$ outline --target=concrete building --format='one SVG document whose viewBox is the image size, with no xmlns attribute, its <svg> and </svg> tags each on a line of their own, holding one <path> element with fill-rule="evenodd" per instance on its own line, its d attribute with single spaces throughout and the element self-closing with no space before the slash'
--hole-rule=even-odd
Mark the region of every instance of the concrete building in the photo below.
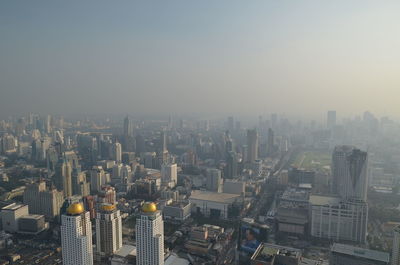
<svg viewBox="0 0 400 265">
<path fill-rule="evenodd" d="M 207 169 L 206 176 L 206 186 L 207 190 L 214 192 L 222 192 L 222 188 L 223 180 L 221 175 L 221 171 L 219 169 L 209 168 L 211 169 Z"/>
<path fill-rule="evenodd" d="M 223 184 L 223 193 L 228 193 L 233 194 L 244 195 L 245 193 L 245 189 L 246 183 L 242 181 L 232 180 L 225 180 Z"/>
<path fill-rule="evenodd" d="M 64 201 L 63 192 L 58 190 L 54 188 L 47 189 L 45 181 L 41 181 L 26 185 L 23 197 L 23 202 L 28 205 L 30 214 L 35 214 L 44 215 L 48 219 L 53 219 L 60 215 L 60 209 Z"/>
<path fill-rule="evenodd" d="M 331 248 L 330 255 L 330 265 L 389 265 L 390 257 L 388 253 L 356 247 L 351 245 L 346 245 L 342 244 L 334 243 Z"/>
<path fill-rule="evenodd" d="M 161 169 L 161 180 L 163 184 L 167 186 L 172 188 L 176 186 L 177 184 L 177 164 L 173 164 L 169 163 L 170 164 L 162 164 Z"/>
<path fill-rule="evenodd" d="M 63 265 L 93 265 L 93 256 L 92 233 L 92 229 L 89 212 L 85 212 L 82 203 L 74 203 L 69 206 L 66 214 L 63 214 L 61 218 L 61 239 L 62 253 Z"/>
<path fill-rule="evenodd" d="M 141 215 L 137 218 L 136 227 L 137 260 L 136 265 L 164 265 L 164 229 L 162 216 L 160 211 L 158 211 L 156 205 L 153 203 L 145 203 L 142 209 Z"/>
<path fill-rule="evenodd" d="M 120 143 L 119 142 L 115 142 L 112 147 L 112 159 L 118 163 L 120 163 L 122 160 L 122 147 Z"/>
<path fill-rule="evenodd" d="M 301 250 L 284 246 L 277 245 L 264 243 L 259 246 L 252 256 L 250 262 L 251 265 L 301 265 L 302 254 Z"/>
<path fill-rule="evenodd" d="M 334 192 L 344 199 L 353 199 L 366 201 L 367 197 L 367 188 L 368 184 L 367 175 L 367 166 L 368 162 L 367 157 L 367 153 L 355 148 L 351 146 L 336 146 L 332 156 L 332 167 L 333 189 Z"/>
<path fill-rule="evenodd" d="M 329 129 L 333 129 L 336 125 L 336 111 L 335 111 L 332 110 L 327 112 L 327 128 Z"/>
<path fill-rule="evenodd" d="M 96 252 L 101 256 L 108 256 L 113 254 L 120 250 L 122 246 L 122 220 L 119 209 L 118 211 L 115 204 L 102 204 L 97 214 L 96 219 Z"/>
<path fill-rule="evenodd" d="M 165 220 L 169 220 L 181 222 L 186 220 L 186 219 L 190 217 L 191 213 L 191 208 L 192 206 L 190 202 L 177 202 L 164 206 L 163 211 L 163 216 Z"/>
<path fill-rule="evenodd" d="M 251 163 L 258 159 L 258 134 L 256 129 L 252 129 L 254 130 L 247 130 L 247 162 Z"/>
<path fill-rule="evenodd" d="M 18 233 L 24 234 L 35 235 L 49 228 L 49 223 L 45 222 L 45 219 L 44 215 L 29 214 L 31 215 L 26 215 L 21 217 L 18 222 Z"/>
<path fill-rule="evenodd" d="M 91 182 L 91 192 L 94 193 L 101 191 L 101 187 L 106 184 L 106 175 L 102 167 L 100 166 L 94 166 L 90 172 L 91 179 L 90 184 Z"/>
<path fill-rule="evenodd" d="M 64 197 L 68 197 L 73 195 L 72 188 L 72 167 L 69 161 L 64 157 L 64 158 L 60 160 L 56 166 L 55 174 L 54 178 L 55 178 L 54 182 L 58 190 L 63 191 Z"/>
<path fill-rule="evenodd" d="M 368 206 L 365 202 L 359 201 L 343 201 L 340 197 L 335 197 L 311 195 L 309 200 L 310 204 L 310 212 L 311 216 L 310 232 L 311 236 L 318 238 L 323 238 L 335 241 L 351 241 L 359 243 L 365 243 L 367 231 Z"/>
<path fill-rule="evenodd" d="M 393 231 L 393 235 L 392 254 L 392 260 L 391 264 L 394 265 L 400 265 L 400 226 L 397 226 Z"/>
<path fill-rule="evenodd" d="M 2 208 L 0 214 L 2 222 L 2 226 L 4 231 L 12 233 L 18 232 L 19 227 L 18 226 L 19 219 L 24 216 L 30 215 L 29 214 L 28 206 L 21 204 L 13 203 L 9 205 Z"/>
<path fill-rule="evenodd" d="M 217 218 L 228 219 L 228 213 L 229 209 L 233 204 L 241 202 L 241 196 L 236 194 L 221 193 L 205 191 L 195 190 L 191 194 L 189 200 L 193 205 L 192 212 L 200 213 L 208 217 Z"/>
<path fill-rule="evenodd" d="M 111 259 L 111 265 L 127 265 L 136 264 L 136 257 L 137 253 L 136 250 L 136 246 L 130 245 L 122 245 L 122 247 L 115 253 Z"/>
</svg>

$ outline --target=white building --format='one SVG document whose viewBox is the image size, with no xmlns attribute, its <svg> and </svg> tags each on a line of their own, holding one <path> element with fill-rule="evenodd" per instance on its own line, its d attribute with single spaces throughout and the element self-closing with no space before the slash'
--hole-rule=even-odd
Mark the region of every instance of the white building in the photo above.
<svg viewBox="0 0 400 265">
<path fill-rule="evenodd" d="M 122 147 L 120 143 L 118 142 L 117 142 L 113 144 L 112 154 L 112 156 L 113 154 L 112 159 L 118 163 L 120 163 L 122 160 Z"/>
<path fill-rule="evenodd" d="M 101 166 L 94 166 L 91 171 L 90 173 L 91 177 L 90 179 L 91 187 L 91 191 L 95 193 L 101 191 L 101 187 L 106 184 L 107 180 L 105 172 Z"/>
<path fill-rule="evenodd" d="M 161 177 L 162 183 L 172 188 L 176 186 L 177 184 L 177 164 L 163 164 L 161 168 Z"/>
<path fill-rule="evenodd" d="M 141 215 L 137 218 L 136 229 L 137 258 L 136 265 L 164 265 L 164 231 L 162 215 L 160 211 L 158 211 L 156 205 L 153 203 L 145 203 L 142 209 Z"/>
<path fill-rule="evenodd" d="M 113 184 L 114 183 L 120 183 L 121 181 L 121 174 L 122 166 L 124 166 L 120 163 L 118 163 L 114 165 L 112 169 L 112 176 L 111 176 Z"/>
<path fill-rule="evenodd" d="M 3 230 L 7 232 L 13 233 L 18 231 L 19 230 L 18 223 L 19 219 L 24 216 L 28 215 L 28 207 L 29 206 L 21 204 L 13 203 L 9 205 L 2 208 L 0 216 L 1 216 Z"/>
<path fill-rule="evenodd" d="M 117 252 L 122 246 L 122 220 L 119 209 L 117 211 L 115 204 L 105 204 L 101 205 L 96 217 L 96 252 L 102 256 L 106 256 L 111 255 Z"/>
<path fill-rule="evenodd" d="M 189 201 L 193 205 L 192 210 L 193 212 L 200 213 L 208 217 L 227 219 L 228 217 L 228 212 L 229 208 L 235 203 L 241 201 L 241 196 L 236 194 L 221 193 L 205 191 L 198 190 L 194 190 L 191 194 Z"/>
<path fill-rule="evenodd" d="M 129 165 L 125 165 L 123 166 L 122 166 L 120 174 L 121 179 L 121 183 L 125 184 L 130 183 L 132 183 L 132 171 L 130 166 Z"/>
<path fill-rule="evenodd" d="M 399 226 L 394 229 L 394 230 L 392 249 L 392 265 L 400 265 L 400 226 Z"/>
<path fill-rule="evenodd" d="M 92 229 L 89 212 L 85 212 L 82 204 L 78 203 L 74 203 L 69 206 L 66 214 L 61 216 L 61 239 L 62 251 L 63 265 L 93 265 L 93 256 L 92 233 Z"/>
<path fill-rule="evenodd" d="M 309 200 L 311 209 L 311 219 L 310 232 L 312 237 L 329 239 L 335 241 L 351 241 L 365 244 L 367 231 L 368 209 L 367 203 L 360 201 L 343 201 L 340 197 L 335 197 L 311 195 Z"/>
</svg>

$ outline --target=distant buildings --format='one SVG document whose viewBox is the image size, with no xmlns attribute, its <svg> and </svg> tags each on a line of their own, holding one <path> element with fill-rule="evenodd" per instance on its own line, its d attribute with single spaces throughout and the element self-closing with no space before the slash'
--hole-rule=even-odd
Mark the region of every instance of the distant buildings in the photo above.
<svg viewBox="0 0 400 265">
<path fill-rule="evenodd" d="M 257 158 L 258 160 L 258 134 L 256 129 L 251 129 L 253 130 L 248 129 L 250 130 L 247 130 L 247 162 L 250 163 L 254 162 Z"/>
<path fill-rule="evenodd" d="M 161 180 L 163 184 L 172 188 L 176 186 L 177 184 L 177 164 L 173 164 L 169 163 L 170 164 L 162 164 L 161 169 Z"/>
<path fill-rule="evenodd" d="M 68 208 L 66 214 L 63 214 L 61 218 L 61 237 L 62 253 L 63 265 L 93 265 L 93 256 L 92 233 L 92 229 L 89 212 L 85 212 L 82 204 L 78 203 L 73 203 Z"/>
<path fill-rule="evenodd" d="M 20 218 L 29 214 L 28 206 L 26 205 L 13 203 L 1 209 L 1 211 L 0 216 L 1 214 L 2 227 L 4 231 L 12 233 L 18 232 L 19 229 L 18 224 Z"/>
<path fill-rule="evenodd" d="M 162 209 L 164 219 L 173 221 L 182 222 L 189 218 L 191 215 L 191 208 L 192 206 L 190 202 L 174 202 L 170 204 L 165 206 L 164 205 L 163 211 Z"/>
<path fill-rule="evenodd" d="M 335 111 L 332 110 L 327 112 L 327 128 L 329 129 L 333 129 L 336 125 L 336 111 Z"/>
<path fill-rule="evenodd" d="M 389 265 L 390 258 L 388 253 L 366 249 L 361 248 L 349 245 L 334 243 L 331 248 L 329 265 Z"/>
<path fill-rule="evenodd" d="M 221 175 L 221 171 L 218 169 L 211 168 L 206 170 L 206 186 L 207 190 L 215 192 L 222 192 L 222 188 L 223 180 Z"/>
<path fill-rule="evenodd" d="M 60 160 L 56 166 L 55 174 L 54 178 L 55 178 L 54 182 L 58 190 L 63 191 L 64 197 L 69 197 L 73 195 L 72 186 L 72 167 L 69 161 L 64 157 L 65 158 L 60 159 Z"/>
<path fill-rule="evenodd" d="M 137 254 L 137 258 L 136 265 L 164 265 L 164 232 L 163 221 L 162 216 L 160 211 L 158 211 L 156 205 L 153 203 L 145 203 L 142 209 L 142 213 L 140 215 L 137 219 L 136 224 L 136 234 Z"/>
</svg>

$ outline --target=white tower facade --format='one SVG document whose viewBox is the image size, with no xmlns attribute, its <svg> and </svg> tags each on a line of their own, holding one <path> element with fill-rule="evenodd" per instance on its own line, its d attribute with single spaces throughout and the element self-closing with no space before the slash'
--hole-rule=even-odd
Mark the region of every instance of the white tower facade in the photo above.
<svg viewBox="0 0 400 265">
<path fill-rule="evenodd" d="M 136 230 L 137 258 L 137 265 L 164 265 L 164 232 L 163 221 L 161 212 L 157 210 L 155 203 L 145 203 L 142 209 L 142 213 L 138 219 L 137 217 Z"/>
<path fill-rule="evenodd" d="M 122 247 L 122 220 L 119 209 L 117 211 L 115 204 L 104 204 L 100 206 L 100 211 L 97 212 L 96 221 L 96 252 L 103 256 L 112 255 Z"/>
<path fill-rule="evenodd" d="M 169 186 L 175 187 L 177 183 L 177 164 L 163 164 L 161 168 L 161 178 L 163 183 L 168 183 Z"/>
<path fill-rule="evenodd" d="M 75 203 L 67 208 L 67 214 L 61 216 L 61 223 L 62 221 L 61 230 L 61 235 L 62 253 L 63 265 L 93 265 L 93 255 L 92 234 L 92 230 L 89 212 L 85 212 L 82 204 L 79 203 Z"/>
</svg>

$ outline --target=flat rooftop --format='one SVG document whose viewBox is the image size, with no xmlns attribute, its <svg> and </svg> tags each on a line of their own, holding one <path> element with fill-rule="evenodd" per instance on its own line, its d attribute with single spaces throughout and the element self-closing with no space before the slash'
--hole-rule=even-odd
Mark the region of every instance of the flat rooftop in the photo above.
<svg viewBox="0 0 400 265">
<path fill-rule="evenodd" d="M 301 255 L 301 251 L 302 250 L 289 247 L 278 245 L 273 244 L 263 243 L 258 248 L 251 258 L 253 260 L 266 261 L 270 261 L 276 256 L 284 256 L 288 257 L 299 258 Z"/>
<path fill-rule="evenodd" d="M 221 193 L 207 191 L 195 190 L 191 193 L 190 199 L 196 200 L 209 201 L 223 203 L 231 203 L 235 201 L 237 199 L 241 197 L 241 196 L 237 194 Z"/>
<path fill-rule="evenodd" d="M 389 262 L 390 258 L 389 254 L 385 252 L 378 251 L 366 249 L 361 248 L 349 245 L 334 243 L 332 247 L 331 248 L 331 252 L 333 252 L 346 255 L 354 256 L 370 260 L 385 262 Z"/>
<path fill-rule="evenodd" d="M 287 188 L 282 195 L 281 199 L 285 200 L 304 201 L 308 201 L 309 199 L 310 193 L 309 191 L 293 188 Z"/>
<path fill-rule="evenodd" d="M 136 256 L 136 246 L 130 245 L 122 245 L 121 249 L 120 249 L 113 255 L 117 256 L 122 257 L 127 257 L 129 255 Z"/>
<path fill-rule="evenodd" d="M 15 211 L 27 205 L 21 204 L 13 203 L 9 205 L 2 208 L 2 210 Z"/>
<path fill-rule="evenodd" d="M 330 205 L 339 204 L 341 200 L 340 197 L 330 196 L 315 195 L 311 195 L 309 199 L 310 204 L 315 205 Z"/>
</svg>

